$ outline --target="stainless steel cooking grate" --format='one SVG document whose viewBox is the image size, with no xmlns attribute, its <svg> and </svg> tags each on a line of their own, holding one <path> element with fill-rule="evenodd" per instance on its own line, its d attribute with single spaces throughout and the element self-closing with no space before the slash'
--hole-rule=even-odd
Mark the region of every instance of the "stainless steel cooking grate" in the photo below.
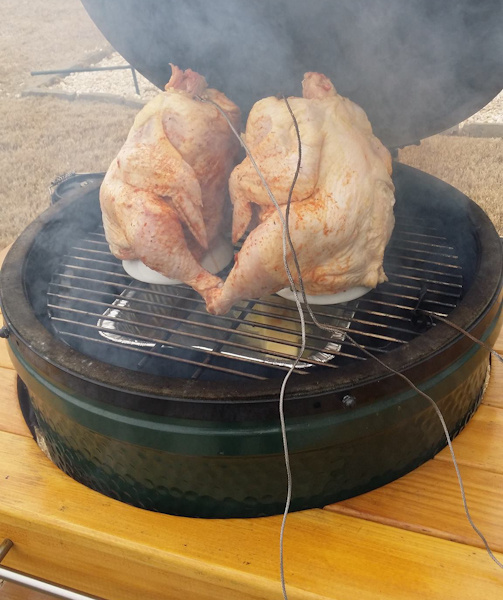
<svg viewBox="0 0 503 600">
<path fill-rule="evenodd" d="M 149 285 L 133 280 L 123 271 L 121 263 L 111 255 L 102 228 L 78 241 L 69 254 L 63 257 L 49 285 L 48 306 L 52 324 L 58 335 L 77 350 L 111 364 L 155 374 L 195 379 L 237 378 L 264 379 L 281 376 L 290 366 L 300 347 L 300 326 L 295 304 L 274 295 L 258 300 L 242 301 L 225 316 L 215 317 L 206 312 L 202 299 L 190 287 Z M 397 217 L 395 231 L 386 251 L 384 266 L 389 280 L 362 298 L 342 305 L 312 307 L 318 320 L 339 326 L 341 333 L 333 335 L 317 329 L 308 319 L 306 349 L 297 368 L 299 374 L 306 375 L 314 369 L 336 369 L 352 361 L 365 360 L 365 355 L 345 338 L 345 330 L 367 350 L 382 354 L 409 342 L 420 334 L 412 317 L 417 306 L 446 317 L 461 299 L 463 279 L 462 268 L 455 250 L 441 232 L 441 223 L 433 220 Z"/>
</svg>

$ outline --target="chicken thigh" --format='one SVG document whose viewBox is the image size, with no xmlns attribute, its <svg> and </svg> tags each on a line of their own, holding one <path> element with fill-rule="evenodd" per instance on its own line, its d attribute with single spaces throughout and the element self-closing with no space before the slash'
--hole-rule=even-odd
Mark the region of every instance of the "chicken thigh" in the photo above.
<svg viewBox="0 0 503 600">
<path fill-rule="evenodd" d="M 299 175 L 292 195 L 289 214 L 289 230 L 298 259 L 306 292 L 313 295 L 337 293 L 356 286 L 374 287 L 387 279 L 382 266 L 384 250 L 393 230 L 394 187 L 391 178 L 391 158 L 389 152 L 372 133 L 371 126 L 363 110 L 351 101 L 339 95 L 328 78 L 319 73 L 307 73 L 303 82 L 303 98 L 290 98 L 289 103 L 298 123 L 301 138 L 302 160 Z M 240 299 L 260 297 L 289 286 L 284 266 L 282 242 L 283 230 L 280 217 L 248 156 L 232 173 L 230 179 L 230 195 L 234 205 L 233 232 L 234 242 L 241 238 L 250 224 L 256 225 L 249 234 L 235 258 L 235 263 L 222 288 L 212 290 L 207 301 L 207 309 L 214 314 L 224 314 Z M 245 140 L 284 216 L 298 160 L 298 139 L 291 114 L 284 99 L 270 97 L 257 102 L 251 110 L 246 128 Z M 288 250 L 286 259 L 297 282 L 292 256 Z"/>
<path fill-rule="evenodd" d="M 168 277 L 185 282 L 205 297 L 209 290 L 221 285 L 221 279 L 209 273 L 199 263 L 204 253 L 220 235 L 225 218 L 228 180 L 239 146 L 224 117 L 214 105 L 201 99 L 210 100 L 219 105 L 228 116 L 235 127 L 239 129 L 240 111 L 224 94 L 214 89 L 208 89 L 204 77 L 190 70 L 184 71 L 172 65 L 172 76 L 164 91 L 146 105 L 137 116 L 124 145 L 108 169 L 100 191 L 100 200 L 106 237 L 112 252 L 118 259 L 129 260 L 139 259 L 148 267 Z"/>
</svg>

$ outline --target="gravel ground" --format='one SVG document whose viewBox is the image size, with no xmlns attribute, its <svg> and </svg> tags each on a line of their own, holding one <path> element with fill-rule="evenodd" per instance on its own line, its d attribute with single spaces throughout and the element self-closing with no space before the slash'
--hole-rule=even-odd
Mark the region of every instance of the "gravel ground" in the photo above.
<svg viewBox="0 0 503 600">
<path fill-rule="evenodd" d="M 79 72 L 66 76 L 54 85 L 46 87 L 47 91 L 61 91 L 78 94 L 101 93 L 110 94 L 130 99 L 139 99 L 147 101 L 159 93 L 159 89 L 137 72 L 138 86 L 140 90 L 140 96 L 138 96 L 135 89 L 131 71 L 125 70 L 89 72 Z M 100 67 L 109 67 L 122 66 L 128 64 L 119 53 L 115 53 L 91 66 Z"/>
<path fill-rule="evenodd" d="M 30 71 L 55 68 L 63 68 L 73 65 L 86 55 L 111 47 L 89 17 L 79 0 L 4 0 L 0 1 L 0 100 L 12 99 L 19 95 L 23 88 L 37 83 L 35 78 L 30 76 Z"/>
<path fill-rule="evenodd" d="M 470 123 L 503 123 L 503 90 L 488 104 L 478 112 L 463 122 L 461 126 Z"/>
<path fill-rule="evenodd" d="M 95 93 L 116 95 L 122 98 L 140 100 L 146 102 L 158 93 L 159 89 L 151 83 L 139 73 L 137 74 L 140 91 L 140 96 L 136 94 L 131 73 L 128 69 L 118 71 L 92 72 L 75 73 L 67 76 L 56 83 L 45 88 L 48 92 L 53 91 L 63 91 L 68 93 L 85 94 Z M 461 130 L 464 125 L 472 123 L 503 123 L 503 90 L 496 98 L 478 112 L 458 125 Z M 98 67 L 120 66 L 128 64 L 119 53 L 115 52 L 109 56 L 92 65 Z"/>
</svg>

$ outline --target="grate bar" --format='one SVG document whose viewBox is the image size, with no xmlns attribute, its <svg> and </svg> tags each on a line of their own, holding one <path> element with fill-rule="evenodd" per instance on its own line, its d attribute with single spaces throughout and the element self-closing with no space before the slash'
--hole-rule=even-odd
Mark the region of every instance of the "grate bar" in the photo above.
<svg viewBox="0 0 503 600">
<path fill-rule="evenodd" d="M 438 249 L 454 251 L 454 247 L 446 244 L 437 244 L 430 242 L 424 242 L 415 240 L 411 240 L 397 236 L 393 238 L 394 243 L 405 243 L 405 249 L 408 251 L 410 244 L 414 245 L 425 246 L 431 248 L 438 248 Z"/>
<path fill-rule="evenodd" d="M 391 304 L 391 303 L 375 299 L 371 299 L 362 297 L 360 300 L 361 303 L 365 303 L 376 304 L 381 306 L 385 306 L 393 309 L 396 308 L 412 313 L 414 311 L 414 307 L 410 306 Z M 443 313 L 436 311 L 432 311 L 435 315 L 442 316 L 447 316 L 448 313 Z M 361 310 L 360 306 L 358 310 Z"/>
<path fill-rule="evenodd" d="M 132 347 L 125 346 L 119 343 L 114 342 L 110 340 L 104 340 L 97 338 L 93 338 L 79 334 L 64 331 L 60 334 L 67 336 L 99 344 L 116 347 L 122 350 L 128 350 L 143 355 L 156 357 L 192 365 L 198 367 L 208 367 L 208 365 L 179 357 L 174 357 L 151 350 L 146 350 L 142 348 Z M 213 370 L 234 375 L 242 376 L 257 380 L 266 380 L 269 378 L 258 375 L 217 366 L 211 364 L 210 368 Z M 298 371 L 297 374 L 305 374 L 301 371 Z"/>
<path fill-rule="evenodd" d="M 79 265 L 71 265 L 64 263 L 62 266 L 66 268 L 81 270 L 86 272 L 101 273 L 99 274 L 110 275 L 118 277 L 132 281 L 132 278 L 124 272 L 122 273 L 92 268 L 77 266 Z M 105 283 L 102 281 L 104 280 L 88 278 L 84 278 L 90 281 Z M 113 285 L 117 285 L 117 282 L 113 282 Z"/>
<path fill-rule="evenodd" d="M 414 233 L 414 235 L 419 236 L 426 238 L 442 240 L 447 241 L 445 237 L 437 235 L 438 233 L 437 229 L 433 227 L 421 227 L 421 233 L 410 231 L 410 233 Z M 401 223 L 397 223 L 400 227 L 401 233 L 408 233 L 408 230 L 402 228 Z M 396 229 L 396 224 L 395 227 Z"/>
<path fill-rule="evenodd" d="M 107 315 L 106 319 L 121 323 L 143 327 L 148 329 L 161 331 L 172 335 L 176 334 L 207 341 L 223 341 L 203 335 L 191 333 L 184 330 L 174 329 L 123 318 Z M 212 330 L 224 333 L 231 333 L 237 331 L 209 324 L 193 323 L 181 318 L 155 314 L 155 318 L 168 320 L 194 327 L 203 327 Z M 95 313 L 88 311 L 79 310 L 72 307 L 63 307 L 56 305 L 48 304 L 48 307 L 54 309 L 68 311 L 99 318 L 103 318 L 103 313 Z M 256 334 L 241 330 L 237 332 L 240 336 L 254 339 L 267 341 L 275 343 L 280 343 L 277 338 Z M 141 311 L 127 307 L 121 307 L 120 312 L 129 312 L 133 314 L 141 314 L 152 317 L 152 313 Z M 256 350 L 254 348 L 244 344 L 224 340 L 223 343 L 247 350 Z M 86 299 L 79 299 L 78 301 L 91 303 L 109 308 L 109 304 Z M 280 358 L 291 357 L 291 355 L 281 353 L 277 353 L 268 350 L 268 354 L 274 355 Z M 284 345 L 299 349 L 301 345 L 284 341 Z M 291 330 L 284 330 L 284 332 L 294 336 L 300 336 L 300 332 L 296 332 Z M 316 351 L 321 349 L 310 345 L 306 345 L 306 349 Z M 67 299 L 75 299 L 71 297 L 58 295 L 50 293 L 51 295 Z M 321 339 L 328 344 L 332 340 L 325 338 Z M 360 358 L 352 355 L 348 355 L 352 358 Z M 314 361 L 316 365 L 319 361 Z"/>
<path fill-rule="evenodd" d="M 388 271 L 387 275 L 391 278 L 398 278 L 416 281 L 420 283 L 430 283 L 430 284 L 455 288 L 458 290 L 456 297 L 459 298 L 459 293 L 462 288 L 462 285 L 457 283 L 445 282 L 445 281 L 426 278 L 418 277 L 396 273 L 391 271 Z M 443 293 L 442 291 L 437 293 Z"/>
<path fill-rule="evenodd" d="M 141 358 L 134 369 L 157 368 L 157 362 L 148 362 L 149 357 L 190 365 L 191 369 L 178 368 L 190 378 L 207 377 L 212 370 L 249 379 L 263 380 L 288 370 L 300 345 L 300 332 L 296 307 L 275 296 L 238 303 L 228 315 L 216 317 L 207 314 L 203 299 L 187 286 L 151 286 L 137 282 L 124 272 L 120 261 L 112 256 L 102 227 L 84 236 L 62 260 L 58 271 L 54 273 L 48 295 L 48 307 L 55 325 L 68 340 L 81 340 L 100 344 L 99 348 L 114 347 L 134 353 Z M 314 367 L 337 368 L 348 361 L 365 360 L 365 356 L 345 337 L 344 330 L 356 337 L 364 348 L 375 353 L 385 353 L 414 339 L 418 334 L 410 320 L 425 284 L 429 294 L 421 301 L 436 315 L 444 317 L 456 306 L 463 292 L 463 273 L 455 249 L 442 234 L 440 224 L 427 218 L 402 218 L 398 215 L 394 233 L 385 255 L 385 267 L 389 280 L 364 297 L 346 304 L 329 307 L 311 306 L 320 322 L 338 324 L 342 332 L 340 336 L 323 336 L 309 320 L 306 350 L 309 358 L 302 358 L 297 372 L 306 375 Z M 117 354 L 117 360 L 124 360 L 125 355 Z"/>
<path fill-rule="evenodd" d="M 159 330 L 167 333 L 209 342 L 221 341 L 208 336 L 200 334 L 196 334 L 186 331 L 181 332 L 175 329 L 158 327 L 107 315 L 105 319 L 109 320 L 144 327 L 155 330 Z M 174 342 L 170 339 L 160 339 L 153 337 L 139 334 L 120 331 L 121 336 L 128 337 L 184 349 L 188 349 L 186 345 Z M 95 328 L 106 333 L 111 333 L 99 326 L 57 317 L 51 317 L 55 320 L 69 324 L 78 325 Z M 103 314 L 84 311 L 70 307 L 56 307 L 60 310 L 99 318 L 103 318 Z M 257 349 L 244 344 L 230 340 L 224 340 L 225 345 L 233 346 L 242 350 L 251 351 L 256 351 Z M 279 358 L 293 361 L 296 357 L 289 354 L 271 350 L 267 350 L 267 354 Z M 214 355 L 224 355 L 217 351 L 197 347 L 197 350 Z M 302 362 L 314 365 L 320 365 L 319 361 L 314 360 L 307 358 L 301 358 Z M 290 343 L 285 345 L 295 348 L 299 348 L 297 344 Z M 334 364 L 325 364 L 330 368 L 339 368 Z M 272 342 L 279 343 L 277 339 L 272 339 Z M 278 367 L 273 362 L 271 366 Z M 187 323 L 190 325 L 196 325 L 192 323 Z M 250 362 L 256 362 L 254 359 Z"/>
<path fill-rule="evenodd" d="M 267 323 L 255 323 L 251 321 L 244 321 L 240 318 L 225 316 L 220 316 L 219 320 L 226 321 L 235 324 L 245 324 L 251 327 L 256 327 L 292 335 L 297 335 L 301 332 L 296 332 L 291 329 L 274 325 Z M 121 307 L 121 311 L 130 311 L 137 314 L 141 314 L 150 317 L 155 316 L 156 319 L 163 319 L 176 321 L 182 323 L 186 323 L 186 319 L 170 316 L 162 315 L 150 312 L 131 308 Z M 110 307 L 109 303 L 97 301 L 90 298 L 86 298 L 70 296 L 53 292 L 48 292 L 49 295 L 62 299 L 80 302 L 85 302 Z M 90 290 L 74 286 L 71 290 L 82 291 L 88 293 L 105 294 L 119 300 L 125 298 L 122 295 L 109 292 L 100 292 L 96 290 Z M 182 306 L 177 306 L 176 309 L 205 317 L 209 316 L 207 312 Z M 266 338 L 262 335 L 257 335 L 244 331 L 239 331 L 239 334 L 248 337 L 253 337 L 261 340 L 266 339 L 272 342 L 278 342 L 278 338 Z M 159 303 L 137 298 L 128 299 L 136 304 L 144 304 L 148 306 L 159 307 Z M 252 309 L 242 308 L 241 313 L 257 315 L 270 317 L 272 314 Z M 327 343 L 332 341 L 325 336 L 310 333 L 309 338 Z M 162 294 L 171 299 L 186 300 L 191 298 L 178 296 L 174 294 Z M 340 355 L 355 359 L 360 359 L 360 357 L 355 355 L 344 353 L 340 353 Z M 297 324 L 298 320 L 291 318 L 282 316 L 282 319 Z M 203 327 L 218 328 L 215 326 L 207 325 L 204 323 L 197 322 L 198 326 Z M 235 329 L 225 328 L 219 328 L 223 332 L 229 332 L 236 331 Z M 57 283 L 51 284 L 58 287 L 69 287 L 71 286 Z M 141 322 L 141 325 L 150 328 L 152 326 Z M 319 348 L 309 346 L 308 349 L 319 350 Z M 402 330 L 409 334 L 411 330 Z M 60 306 L 54 305 L 53 308 L 61 308 Z M 156 295 L 162 292 L 155 292 Z"/>
<path fill-rule="evenodd" d="M 410 247 L 406 248 L 395 243 L 392 246 L 394 250 L 399 250 L 407 252 L 411 252 L 419 254 L 423 254 L 431 256 L 437 256 L 456 259 L 459 257 L 452 253 L 436 251 L 432 249 L 431 245 L 428 245 L 429 249 L 428 250 L 424 249 L 418 249 Z M 440 248 L 440 246 L 436 246 L 436 248 Z"/>
<path fill-rule="evenodd" d="M 96 240 L 90 239 L 85 239 L 81 241 L 84 243 L 100 245 L 104 245 L 108 247 L 109 247 L 109 245 L 107 241 Z M 103 239 L 105 237 L 104 234 L 102 235 Z M 99 234 L 93 234 L 96 235 L 101 235 Z"/>
<path fill-rule="evenodd" d="M 93 258 L 78 256 L 65 255 L 64 258 L 66 259 L 83 261 L 101 264 L 114 266 L 118 268 L 123 268 L 115 262 L 116 261 L 98 259 L 93 257 Z M 107 253 L 102 253 L 105 254 Z"/>
<path fill-rule="evenodd" d="M 406 299 L 416 302 L 419 297 L 402 294 L 397 294 L 382 288 L 380 291 L 381 294 L 386 295 L 390 295 L 394 297 Z M 334 318 L 332 313 L 328 313 L 316 308 L 312 305 L 311 307 L 315 316 L 326 316 L 330 318 Z M 260 304 L 267 305 L 273 307 L 280 307 L 281 305 L 277 303 L 270 301 L 264 301 L 260 300 Z M 455 305 L 448 304 L 438 301 L 431 300 L 427 303 L 443 305 L 444 306 L 455 307 Z M 290 310 L 294 311 L 297 315 L 295 306 L 291 306 Z M 359 299 L 359 301 L 363 300 L 366 297 L 364 296 Z M 390 285 L 391 282 L 387 282 L 385 285 Z M 411 288 L 414 289 L 421 289 L 419 288 Z M 441 294 L 444 296 L 447 294 Z"/>
<path fill-rule="evenodd" d="M 389 296 L 394 298 L 410 300 L 415 303 L 418 299 L 417 296 L 413 296 L 402 294 L 397 294 L 390 291 L 381 290 L 381 295 L 385 296 Z M 457 306 L 454 304 L 432 300 L 425 301 L 429 304 L 434 304 L 445 307 L 453 309 Z M 409 307 L 412 311 L 415 307 Z"/>
<path fill-rule="evenodd" d="M 99 250 L 82 248 L 77 246 L 72 249 L 74 250 L 83 251 L 95 254 L 100 254 L 108 256 L 111 256 L 109 251 Z"/>
<path fill-rule="evenodd" d="M 425 263 L 431 266 L 432 265 L 451 268 L 452 269 L 461 270 L 461 266 L 457 265 L 453 265 L 451 264 L 438 261 L 435 261 L 413 257 L 413 260 L 418 262 Z M 386 256 L 394 258 L 399 258 L 403 259 L 403 255 L 398 254 L 391 251 Z M 409 260 L 411 259 L 407 257 Z"/>
<path fill-rule="evenodd" d="M 141 339 L 148 342 L 152 342 L 161 346 L 167 346 L 187 350 L 187 346 L 182 344 L 146 336 L 139 335 L 121 331 L 120 335 L 126 337 L 133 339 Z M 211 350 L 202 346 L 196 346 L 195 350 L 204 354 L 208 354 L 216 357 L 231 358 L 242 362 L 257 363 L 257 361 L 251 358 Z M 52 320 L 70 325 L 75 325 L 100 332 L 109 333 L 105 328 L 96 325 L 59 317 L 52 317 Z M 222 370 L 223 368 L 214 365 L 205 364 L 199 361 L 194 361 L 176 356 L 158 353 L 160 357 L 175 361 L 188 363 L 197 366 L 203 366 L 216 370 Z M 287 372 L 291 368 L 288 366 L 282 366 L 275 363 L 266 363 L 268 367 Z M 293 361 L 295 357 L 286 354 L 280 357 Z M 240 371 L 223 369 L 227 372 L 240 375 Z M 71 332 L 63 332 L 67 335 L 80 336 Z M 63 309 L 75 312 L 80 312 L 74 309 Z M 128 346 L 117 344 L 122 348 L 127 348 Z M 316 361 L 310 361 L 316 365 L 321 364 Z M 141 351 L 136 345 L 133 349 Z M 300 368 L 297 372 L 305 374 Z M 331 365 L 332 368 L 339 368 L 335 365 Z M 302 359 L 302 362 L 309 362 L 308 360 Z M 91 338 L 93 341 L 100 338 Z M 107 338 L 107 343 L 112 341 Z M 112 318 L 106 316 L 107 320 Z M 215 341 L 210 339 L 209 341 Z"/>
<path fill-rule="evenodd" d="M 397 263 L 392 263 L 389 265 L 393 271 L 396 269 L 402 269 L 405 271 L 415 271 L 419 273 L 426 273 L 426 276 L 429 277 L 433 274 L 437 275 L 441 275 L 444 277 L 449 277 L 453 279 L 463 279 L 462 273 L 455 272 L 449 273 L 442 271 L 432 271 L 419 266 L 413 266 L 405 265 Z"/>
<path fill-rule="evenodd" d="M 447 240 L 444 236 L 432 235 L 418 232 L 413 230 L 407 229 L 401 227 L 400 232 L 407 235 L 408 236 L 412 236 L 421 238 L 425 238 L 437 240 L 440 240 L 444 242 L 447 242 Z"/>
<path fill-rule="evenodd" d="M 431 275 L 432 271 L 419 267 L 415 266 L 410 266 L 399 264 L 393 264 L 392 267 L 394 269 L 401 269 L 411 271 L 415 271 L 421 273 L 426 273 L 428 277 Z M 448 273 L 437 271 L 432 272 L 436 274 L 443 275 L 444 277 L 448 277 L 458 279 L 462 279 L 462 274 L 458 273 Z"/>
<path fill-rule="evenodd" d="M 421 289 L 420 287 L 411 285 L 403 284 L 397 282 L 389 281 L 387 285 L 394 287 L 398 287 L 407 289 L 420 291 Z M 428 294 L 436 294 L 441 295 L 445 297 L 451 297 L 457 299 L 460 295 L 453 292 L 446 292 L 448 291 L 440 292 L 436 291 L 428 288 Z"/>
</svg>

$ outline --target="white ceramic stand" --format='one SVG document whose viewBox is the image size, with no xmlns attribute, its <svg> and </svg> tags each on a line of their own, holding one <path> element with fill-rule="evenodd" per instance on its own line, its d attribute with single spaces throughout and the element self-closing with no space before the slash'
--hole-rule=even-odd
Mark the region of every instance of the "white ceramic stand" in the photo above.
<svg viewBox="0 0 503 600">
<path fill-rule="evenodd" d="M 200 263 L 203 268 L 213 274 L 217 274 L 227 266 L 233 260 L 233 246 L 226 240 L 221 238 L 214 244 L 213 248 L 206 253 Z M 178 285 L 183 281 L 167 277 L 156 271 L 149 268 L 141 260 L 122 260 L 124 270 L 133 278 L 139 281 L 151 284 L 166 285 Z"/>
<path fill-rule="evenodd" d="M 350 301 L 360 297 L 369 292 L 373 288 L 359 286 L 334 294 L 306 295 L 308 303 L 314 305 L 328 305 L 341 303 Z M 288 300 L 294 301 L 295 299 L 294 295 L 290 288 L 285 288 L 277 292 L 278 295 Z M 299 290 L 298 295 L 300 301 L 303 302 L 302 294 Z"/>
</svg>

